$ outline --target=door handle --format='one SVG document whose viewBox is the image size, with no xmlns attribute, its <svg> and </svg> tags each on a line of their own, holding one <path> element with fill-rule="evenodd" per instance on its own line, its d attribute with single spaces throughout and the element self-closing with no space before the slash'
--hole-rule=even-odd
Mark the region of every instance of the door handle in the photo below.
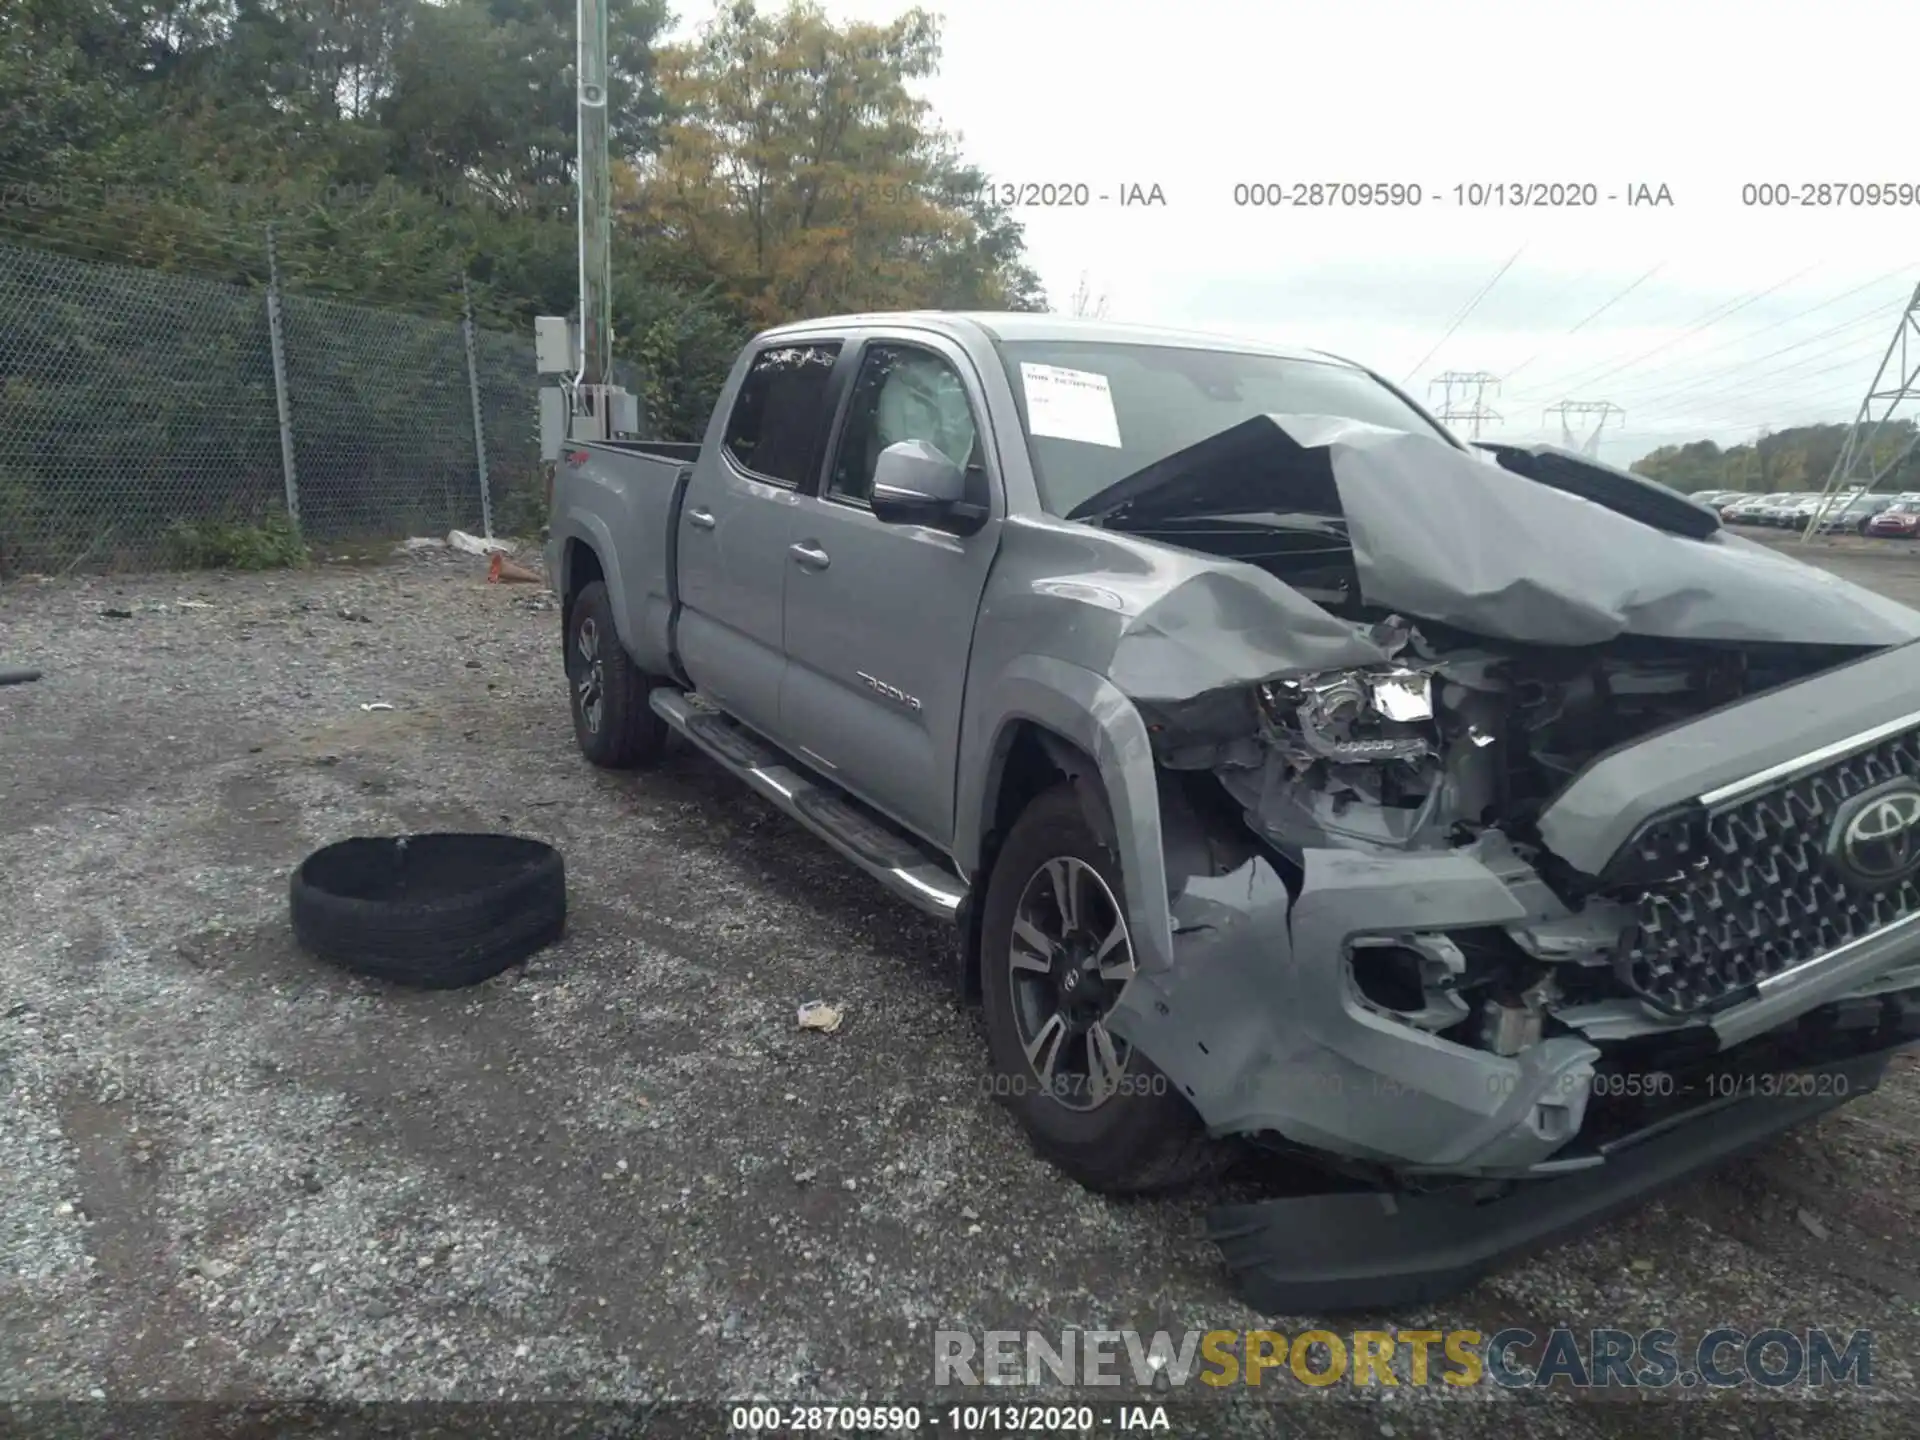
<svg viewBox="0 0 1920 1440">
<path fill-rule="evenodd" d="M 830 563 L 830 558 L 825 550 L 804 542 L 790 546 L 790 552 L 803 567 L 816 571 L 826 569 Z"/>
<path fill-rule="evenodd" d="M 699 529 L 710 530 L 715 529 L 716 521 L 714 515 L 705 509 L 693 509 L 688 512 L 688 520 L 691 525 Z"/>
</svg>

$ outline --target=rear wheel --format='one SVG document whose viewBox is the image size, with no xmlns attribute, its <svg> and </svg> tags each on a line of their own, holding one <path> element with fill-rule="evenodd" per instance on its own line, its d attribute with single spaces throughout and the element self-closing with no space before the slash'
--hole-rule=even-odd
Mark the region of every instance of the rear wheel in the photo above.
<svg viewBox="0 0 1920 1440">
<path fill-rule="evenodd" d="M 996 1090 L 1026 1128 L 1037 1150 L 1087 1187 L 1113 1194 L 1171 1189 L 1212 1171 L 1223 1152 L 1206 1135 L 1193 1109 L 1160 1070 L 1107 1028 L 1106 1018 L 1135 969 L 1120 870 L 1110 845 L 1094 833 L 1072 788 L 1062 785 L 1036 799 L 1014 825 L 989 878 L 980 931 L 982 998 Z"/>
<path fill-rule="evenodd" d="M 597 767 L 625 770 L 656 761 L 665 748 L 668 732 L 666 722 L 649 706 L 650 679 L 633 662 L 619 639 L 609 594 L 603 581 L 594 581 L 581 590 L 568 614 L 566 665 L 576 741 L 582 754 Z"/>
</svg>

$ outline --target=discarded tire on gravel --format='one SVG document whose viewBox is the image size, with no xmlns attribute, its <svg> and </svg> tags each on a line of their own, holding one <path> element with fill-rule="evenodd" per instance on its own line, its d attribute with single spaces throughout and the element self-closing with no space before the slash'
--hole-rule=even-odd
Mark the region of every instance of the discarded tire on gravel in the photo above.
<svg viewBox="0 0 1920 1440">
<path fill-rule="evenodd" d="M 347 839 L 314 852 L 294 871 L 290 887 L 291 921 L 296 941 L 311 954 L 360 974 L 418 988 L 452 988 L 475 984 L 510 968 L 562 936 L 566 910 L 564 863 L 560 853 L 542 842 L 508 835 L 447 833 Z"/>
</svg>

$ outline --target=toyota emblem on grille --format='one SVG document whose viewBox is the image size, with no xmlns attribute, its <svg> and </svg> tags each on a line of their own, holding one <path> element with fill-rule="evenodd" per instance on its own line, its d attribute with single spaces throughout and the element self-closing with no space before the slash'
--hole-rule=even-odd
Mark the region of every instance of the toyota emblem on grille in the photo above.
<svg viewBox="0 0 1920 1440">
<path fill-rule="evenodd" d="M 1838 814 L 1828 849 L 1830 857 L 1844 878 L 1859 888 L 1876 889 L 1895 884 L 1920 867 L 1920 783 L 1903 777 L 1874 788 L 1851 800 Z"/>
</svg>

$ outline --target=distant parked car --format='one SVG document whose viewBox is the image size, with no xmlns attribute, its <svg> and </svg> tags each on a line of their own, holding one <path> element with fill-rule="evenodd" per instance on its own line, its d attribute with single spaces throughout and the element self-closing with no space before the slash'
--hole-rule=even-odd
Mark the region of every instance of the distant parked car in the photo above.
<svg viewBox="0 0 1920 1440">
<path fill-rule="evenodd" d="M 1866 531 L 1869 536 L 1911 539 L 1920 538 L 1920 499 L 1902 499 L 1895 502 L 1868 521 Z"/>
<path fill-rule="evenodd" d="M 1818 533 L 1852 532 L 1867 536 L 1871 521 L 1896 503 L 1892 497 L 1858 494 L 1844 500 L 1828 501 L 1824 507 L 1817 528 Z"/>
<path fill-rule="evenodd" d="M 1840 496 L 1822 496 L 1816 493 L 1804 493 L 1793 497 L 1774 512 L 1773 523 L 1785 528 L 1804 529 L 1813 521 L 1816 515 L 1845 504 L 1852 497 Z"/>
<path fill-rule="evenodd" d="M 1739 497 L 1721 508 L 1722 519 L 1728 523 L 1752 525 L 1760 523 L 1760 516 L 1774 498 L 1770 496 L 1749 496 Z"/>
<path fill-rule="evenodd" d="M 1755 523 L 1778 528 L 1789 524 L 1791 515 L 1798 506 L 1807 502 L 1807 497 L 1791 494 L 1769 496 L 1756 513 Z"/>
</svg>

